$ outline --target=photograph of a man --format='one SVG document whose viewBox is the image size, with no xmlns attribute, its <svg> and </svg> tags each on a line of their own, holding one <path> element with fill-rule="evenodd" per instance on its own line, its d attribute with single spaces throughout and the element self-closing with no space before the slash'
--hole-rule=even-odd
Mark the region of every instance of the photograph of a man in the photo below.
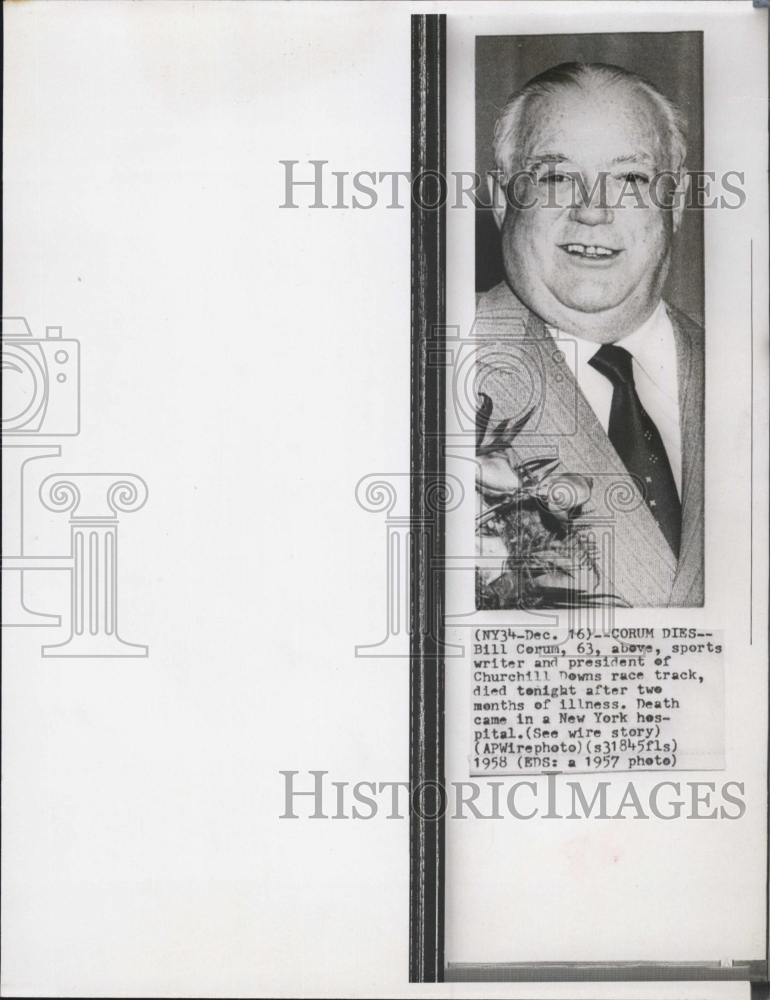
<svg viewBox="0 0 770 1000">
<path fill-rule="evenodd" d="M 700 324 L 664 297 L 673 247 L 685 209 L 687 190 L 685 120 L 675 103 L 641 75 L 605 62 L 560 62 L 535 76 L 510 97 L 495 125 L 493 144 L 496 168 L 491 177 L 492 205 L 501 238 L 503 281 L 478 296 L 475 334 L 486 343 L 494 342 L 497 364 L 478 367 L 478 548 L 477 603 L 480 608 L 539 607 L 609 604 L 622 607 L 699 606 L 703 603 L 704 516 L 704 330 Z"/>
</svg>

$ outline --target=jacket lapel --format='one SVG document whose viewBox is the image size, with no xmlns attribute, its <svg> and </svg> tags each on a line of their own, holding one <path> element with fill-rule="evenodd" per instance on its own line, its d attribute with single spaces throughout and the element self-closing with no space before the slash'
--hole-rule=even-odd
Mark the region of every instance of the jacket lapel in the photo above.
<svg viewBox="0 0 770 1000">
<path fill-rule="evenodd" d="M 705 350 L 703 329 L 679 310 L 667 305 L 676 338 L 682 457 L 682 532 L 679 563 L 670 604 L 677 606 L 702 606 L 704 599 L 704 472 L 705 446 L 704 410 L 705 398 Z"/>
</svg>

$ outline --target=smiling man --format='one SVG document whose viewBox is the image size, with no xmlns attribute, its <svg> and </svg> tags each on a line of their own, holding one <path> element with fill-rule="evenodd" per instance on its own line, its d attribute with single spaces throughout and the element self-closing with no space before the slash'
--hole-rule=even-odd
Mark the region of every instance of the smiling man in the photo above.
<svg viewBox="0 0 770 1000">
<path fill-rule="evenodd" d="M 613 65 L 568 63 L 542 72 L 511 97 L 497 123 L 494 142 L 497 170 L 493 178 L 495 213 L 501 232 L 506 281 L 478 298 L 476 333 L 486 345 L 477 374 L 483 426 L 498 428 L 495 440 L 479 438 L 481 607 L 560 604 L 570 593 L 581 602 L 610 602 L 628 606 L 700 606 L 703 602 L 703 555 L 704 355 L 702 327 L 662 299 L 674 237 L 681 223 L 686 188 L 683 118 L 670 100 L 644 79 Z M 591 483 L 591 499 L 578 505 L 543 503 L 550 485 L 554 496 L 579 481 Z M 511 472 L 507 487 L 495 481 L 503 457 Z M 549 481 L 532 481 L 530 470 L 547 467 Z M 488 562 L 492 553 L 503 556 L 494 570 Z"/>
</svg>

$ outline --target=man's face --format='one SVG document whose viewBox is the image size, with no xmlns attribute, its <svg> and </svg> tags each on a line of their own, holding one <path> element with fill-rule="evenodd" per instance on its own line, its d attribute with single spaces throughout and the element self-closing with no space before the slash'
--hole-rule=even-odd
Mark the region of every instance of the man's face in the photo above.
<svg viewBox="0 0 770 1000">
<path fill-rule="evenodd" d="M 651 315 L 660 299 L 668 268 L 671 238 L 679 218 L 678 212 L 658 207 L 649 198 L 649 183 L 656 172 L 669 167 L 658 142 L 662 129 L 656 110 L 647 96 L 628 86 L 603 86 L 583 88 L 567 87 L 531 103 L 523 118 L 517 157 L 522 168 L 532 172 L 534 181 L 525 180 L 515 188 L 522 205 L 537 199 L 536 208 L 517 208 L 509 203 L 501 226 L 506 274 L 513 291 L 543 320 L 569 333 L 599 342 L 613 341 L 633 331 Z M 602 174 L 606 177 L 606 201 L 602 200 L 597 182 Z M 583 196 L 572 174 L 581 177 L 584 192 L 595 192 L 590 200 Z M 623 190 L 622 207 L 615 207 Z"/>
</svg>

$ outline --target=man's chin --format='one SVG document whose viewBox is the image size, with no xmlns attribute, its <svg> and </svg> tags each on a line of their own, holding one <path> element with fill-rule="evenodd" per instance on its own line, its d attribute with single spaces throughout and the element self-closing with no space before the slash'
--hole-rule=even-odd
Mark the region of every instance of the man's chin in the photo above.
<svg viewBox="0 0 770 1000">
<path fill-rule="evenodd" d="M 564 309 L 584 314 L 606 313 L 621 306 L 625 302 L 627 297 L 620 296 L 615 289 L 611 294 L 605 289 L 591 289 L 581 288 L 577 294 L 566 294 L 554 296 Z"/>
</svg>

